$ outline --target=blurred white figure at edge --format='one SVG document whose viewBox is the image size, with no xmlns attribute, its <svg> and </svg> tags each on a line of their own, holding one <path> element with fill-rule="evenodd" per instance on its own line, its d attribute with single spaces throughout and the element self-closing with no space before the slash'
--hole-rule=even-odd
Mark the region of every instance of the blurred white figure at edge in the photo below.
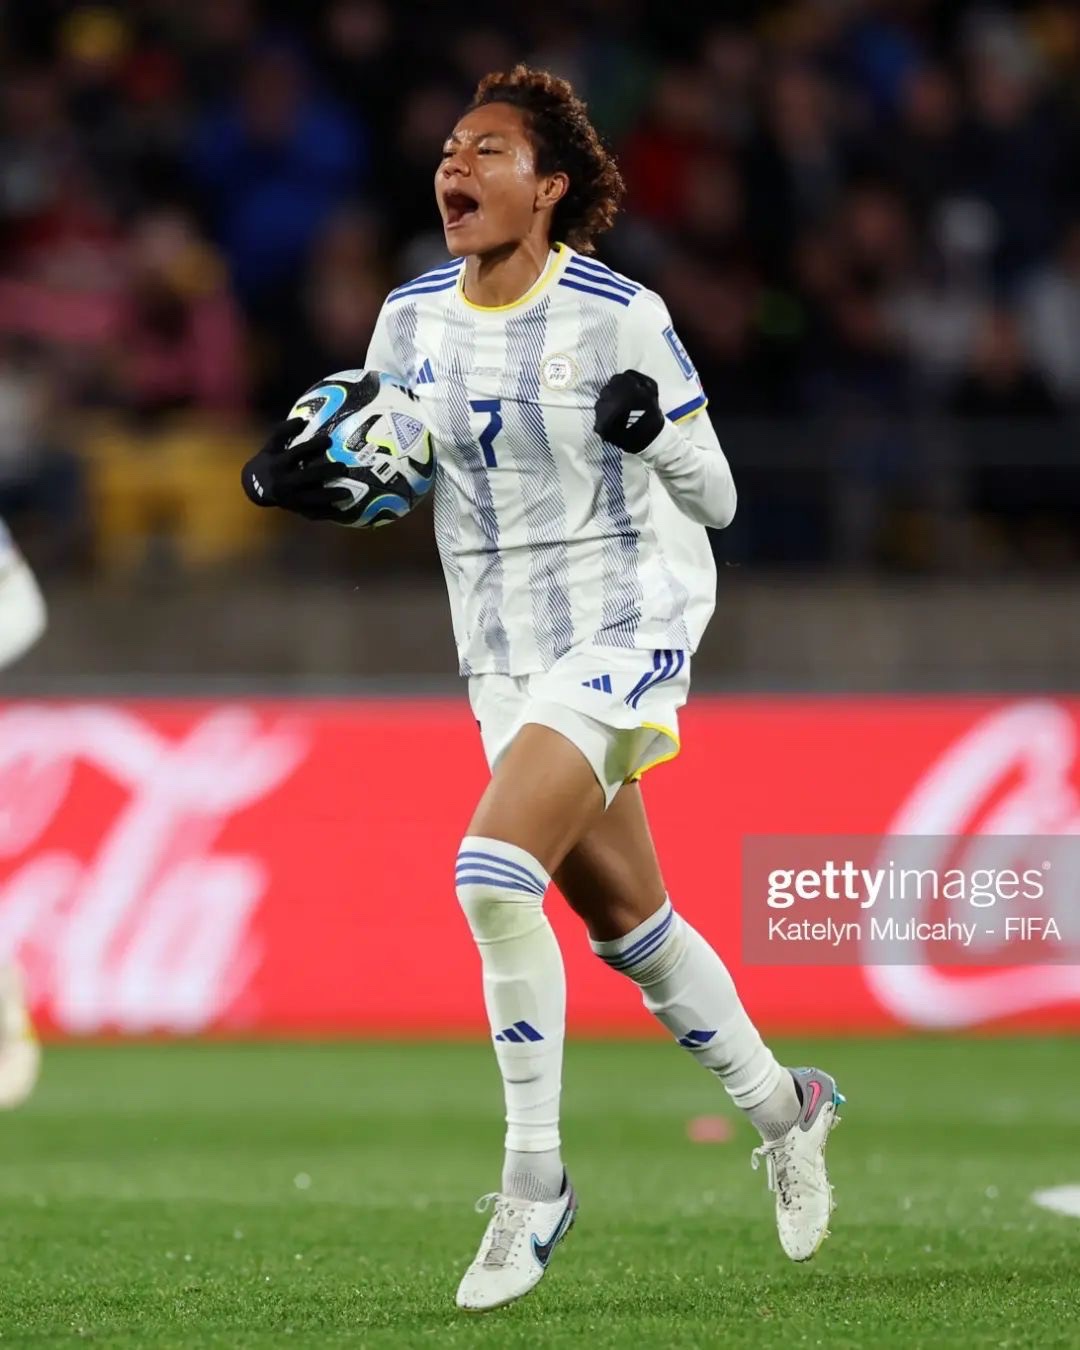
<svg viewBox="0 0 1080 1350">
<path fill-rule="evenodd" d="M 15 1107 L 27 1099 L 36 1084 L 40 1069 L 40 1048 L 28 1010 L 20 971 L 12 961 L 0 964 L 0 1108 Z M 46 624 L 46 607 L 34 574 L 14 543 L 4 523 L 0 519 L 0 668 L 6 667 L 24 654 L 43 634 Z"/>
</svg>

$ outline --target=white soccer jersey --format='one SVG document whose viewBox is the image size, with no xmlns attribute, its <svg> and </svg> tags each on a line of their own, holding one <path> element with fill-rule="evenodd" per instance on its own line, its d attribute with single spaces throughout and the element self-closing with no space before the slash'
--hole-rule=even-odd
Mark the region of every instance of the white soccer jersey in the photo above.
<svg viewBox="0 0 1080 1350">
<path fill-rule="evenodd" d="M 673 424 L 697 417 L 722 460 L 704 410 L 706 395 L 657 294 L 561 244 L 553 248 L 544 272 L 528 293 L 512 304 L 486 309 L 463 295 L 464 259 L 447 263 L 390 292 L 380 312 L 365 365 L 390 373 L 417 393 L 435 444 L 437 471 L 434 506 L 437 541 L 446 576 L 461 672 L 524 675 L 548 669 L 562 654 L 578 646 L 694 650 L 714 607 L 716 575 L 706 531 L 680 511 L 648 462 L 604 442 L 593 431 L 595 401 L 604 384 L 616 372 L 635 368 L 657 380 L 662 407 Z"/>
</svg>

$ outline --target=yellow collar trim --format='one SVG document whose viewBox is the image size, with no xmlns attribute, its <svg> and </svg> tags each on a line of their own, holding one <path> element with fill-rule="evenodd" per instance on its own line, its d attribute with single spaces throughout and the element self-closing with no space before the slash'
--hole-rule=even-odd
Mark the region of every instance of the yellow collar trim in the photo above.
<svg viewBox="0 0 1080 1350">
<path fill-rule="evenodd" d="M 572 252 L 563 244 L 556 241 L 552 246 L 553 254 L 537 279 L 527 291 L 517 299 L 502 305 L 494 306 L 484 306 L 471 301 L 466 296 L 464 291 L 465 271 L 463 267 L 459 276 L 457 291 L 462 302 L 472 310 L 484 313 L 500 313 L 523 306 L 533 300 L 548 286 Z"/>
</svg>

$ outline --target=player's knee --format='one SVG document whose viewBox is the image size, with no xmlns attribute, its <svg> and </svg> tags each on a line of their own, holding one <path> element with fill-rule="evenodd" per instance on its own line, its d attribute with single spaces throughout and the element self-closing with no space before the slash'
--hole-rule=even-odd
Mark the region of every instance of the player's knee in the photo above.
<svg viewBox="0 0 1080 1350">
<path fill-rule="evenodd" d="M 462 842 L 456 861 L 456 890 L 459 901 L 477 941 L 492 942 L 524 935 L 543 920 L 543 897 L 548 881 L 547 874 L 538 862 L 524 850 L 497 840 L 469 835 Z"/>
</svg>

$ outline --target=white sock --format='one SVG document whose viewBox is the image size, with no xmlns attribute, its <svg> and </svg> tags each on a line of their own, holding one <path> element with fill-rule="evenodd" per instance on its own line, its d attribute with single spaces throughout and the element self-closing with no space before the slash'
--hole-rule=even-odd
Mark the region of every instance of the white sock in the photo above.
<svg viewBox="0 0 1080 1350">
<path fill-rule="evenodd" d="M 503 1192 L 527 1199 L 555 1199 L 562 1187 L 559 1116 L 566 999 L 564 967 L 558 943 L 542 907 L 549 876 L 527 851 L 495 839 L 471 836 L 462 840 L 456 867 L 456 891 L 481 955 L 485 1003 L 504 1086 L 507 1124 Z"/>
<path fill-rule="evenodd" d="M 734 1103 L 744 1111 L 766 1139 L 782 1136 L 798 1117 L 799 1103 L 792 1076 L 778 1062 L 764 1043 L 743 1007 L 727 968 L 705 939 L 674 911 L 668 899 L 662 908 L 624 937 L 605 942 L 591 941 L 592 949 L 602 960 L 640 985 L 645 1006 L 674 1035 L 679 1043 L 720 1079 Z"/>
</svg>

